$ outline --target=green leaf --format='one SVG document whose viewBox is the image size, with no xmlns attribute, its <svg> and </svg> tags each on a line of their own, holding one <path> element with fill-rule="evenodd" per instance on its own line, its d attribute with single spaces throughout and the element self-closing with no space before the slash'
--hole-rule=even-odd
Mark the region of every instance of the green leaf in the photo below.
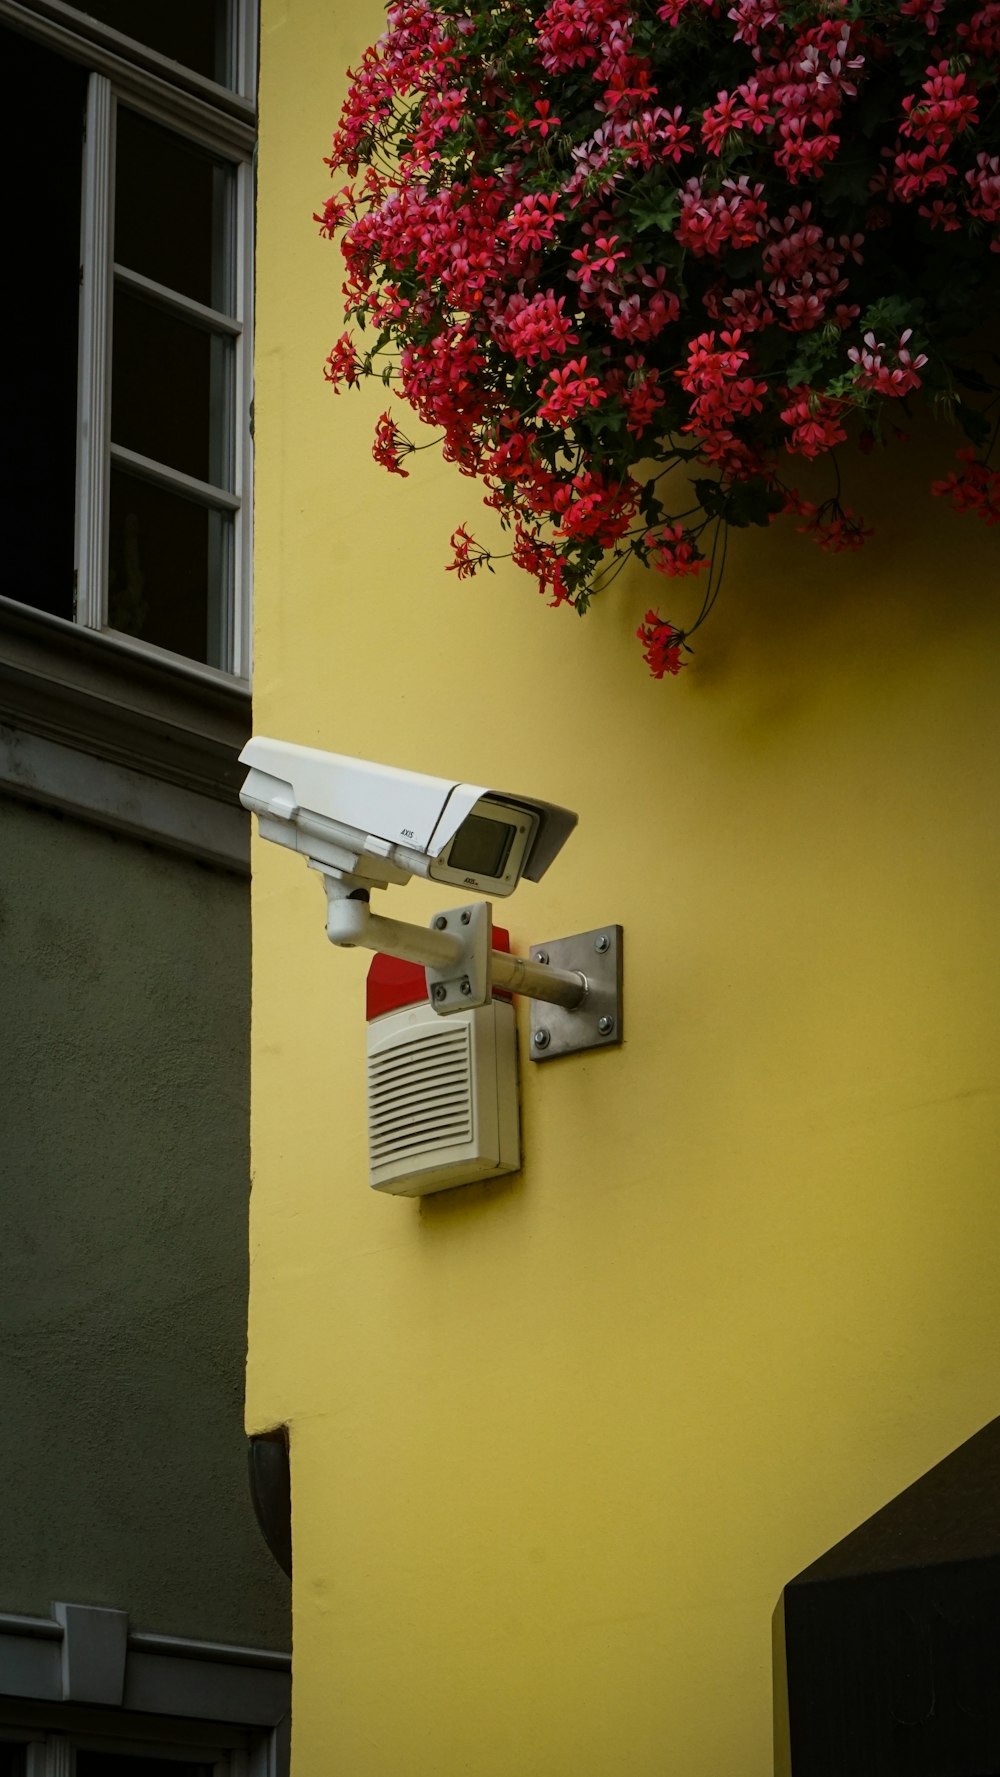
<svg viewBox="0 0 1000 1777">
<path fill-rule="evenodd" d="M 692 483 L 694 493 L 706 514 L 710 517 L 723 517 L 726 497 L 726 493 L 721 484 L 706 478 L 696 478 Z"/>
<path fill-rule="evenodd" d="M 610 401 L 589 413 L 586 420 L 586 429 L 589 434 L 606 442 L 609 434 L 621 433 L 625 430 L 626 418 L 624 411 L 617 401 Z"/>
<path fill-rule="evenodd" d="M 908 328 L 918 329 L 923 305 L 919 298 L 909 299 L 893 295 L 878 298 L 862 315 L 858 323 L 859 330 L 863 335 L 869 331 L 874 332 L 876 339 L 893 340 Z"/>
<path fill-rule="evenodd" d="M 782 493 L 760 478 L 745 482 L 736 482 L 729 486 L 700 477 L 693 482 L 694 491 L 703 509 L 710 518 L 717 518 L 734 527 L 765 526 L 772 515 L 780 511 L 784 503 Z"/>
<path fill-rule="evenodd" d="M 956 416 L 965 434 L 977 448 L 982 448 L 988 444 L 993 428 L 990 420 L 981 412 L 964 404 L 959 404 Z"/>
<path fill-rule="evenodd" d="M 664 233 L 671 233 L 680 213 L 679 195 L 674 187 L 651 188 L 647 185 L 636 196 L 627 207 L 637 233 L 642 233 L 654 228 Z"/>
<path fill-rule="evenodd" d="M 996 384 L 991 382 L 980 373 L 971 367 L 954 364 L 953 371 L 955 379 L 962 387 L 981 394 L 991 394 L 996 392 Z"/>
</svg>

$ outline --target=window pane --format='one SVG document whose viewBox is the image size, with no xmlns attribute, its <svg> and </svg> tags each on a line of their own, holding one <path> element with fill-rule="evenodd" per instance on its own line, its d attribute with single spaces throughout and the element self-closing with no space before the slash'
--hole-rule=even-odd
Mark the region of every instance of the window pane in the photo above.
<svg viewBox="0 0 1000 1777">
<path fill-rule="evenodd" d="M 231 376 L 231 342 L 191 325 L 118 285 L 114 297 L 111 441 L 216 485 L 231 487 L 231 471 L 224 433 Z"/>
<path fill-rule="evenodd" d="M 117 262 L 179 292 L 226 313 L 233 313 L 231 229 L 233 167 L 210 156 L 185 138 L 119 105 L 117 131 L 114 256 Z M 180 226 L 164 226 L 164 219 L 182 221 Z"/>
<path fill-rule="evenodd" d="M 224 85 L 232 85 L 228 51 L 228 27 L 229 9 L 227 0 L 77 0 L 79 10 L 191 69 Z"/>
<path fill-rule="evenodd" d="M 193 659 L 226 669 L 223 613 L 231 577 L 232 520 L 112 466 L 110 484 L 109 593 L 108 623 L 112 628 Z"/>
<path fill-rule="evenodd" d="M 0 28 L 0 62 L 4 75 L 4 97 L 0 112 L 0 159 L 8 172 L 4 182 L 4 276 L 0 282 L 0 328 L 5 345 L 0 406 L 0 593 L 61 617 L 73 617 L 76 399 L 82 125 L 87 75 L 23 37 Z"/>
</svg>

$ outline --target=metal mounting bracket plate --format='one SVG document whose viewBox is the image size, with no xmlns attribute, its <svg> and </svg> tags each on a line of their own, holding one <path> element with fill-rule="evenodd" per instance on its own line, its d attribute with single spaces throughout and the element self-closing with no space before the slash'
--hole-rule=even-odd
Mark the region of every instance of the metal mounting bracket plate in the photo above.
<svg viewBox="0 0 1000 1777">
<path fill-rule="evenodd" d="M 595 1048 L 621 1045 L 623 1033 L 622 992 L 622 926 L 611 925 L 553 941 L 530 945 L 531 960 L 582 974 L 588 982 L 588 992 L 579 1006 L 571 1010 L 537 1000 L 531 1000 L 530 1058 L 542 1061 Z"/>
<path fill-rule="evenodd" d="M 448 932 L 462 941 L 463 952 L 459 960 L 441 967 L 427 967 L 426 974 L 429 997 L 434 1010 L 443 1015 L 489 1004 L 492 998 L 490 959 L 492 944 L 492 910 L 489 903 L 481 902 L 437 913 L 429 922 L 433 929 Z"/>
</svg>

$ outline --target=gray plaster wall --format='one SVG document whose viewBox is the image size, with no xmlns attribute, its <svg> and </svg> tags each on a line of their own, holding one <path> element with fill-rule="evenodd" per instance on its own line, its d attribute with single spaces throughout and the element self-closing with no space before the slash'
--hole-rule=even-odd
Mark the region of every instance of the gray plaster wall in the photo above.
<svg viewBox="0 0 1000 1777">
<path fill-rule="evenodd" d="M 126 1608 L 134 1628 L 278 1648 L 289 1645 L 288 1585 L 261 1540 L 248 1496 L 242 1410 L 247 1291 L 249 912 L 247 885 L 233 876 L 28 805 L 0 798 L 0 1610 L 47 1615 L 53 1598 Z"/>
</svg>

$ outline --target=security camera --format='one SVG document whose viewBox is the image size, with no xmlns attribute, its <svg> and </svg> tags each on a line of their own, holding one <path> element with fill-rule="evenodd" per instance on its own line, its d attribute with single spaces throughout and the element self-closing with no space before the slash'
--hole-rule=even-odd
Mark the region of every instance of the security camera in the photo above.
<svg viewBox="0 0 1000 1777">
<path fill-rule="evenodd" d="M 523 878 L 540 880 L 578 822 L 573 811 L 512 792 L 433 777 L 257 735 L 246 744 L 239 759 L 251 769 L 240 793 L 242 804 L 257 814 L 261 836 L 303 854 L 323 874 L 352 879 L 364 887 L 404 884 L 413 874 L 488 895 L 508 896 Z"/>
<path fill-rule="evenodd" d="M 404 884 L 414 875 L 489 895 L 508 896 L 523 877 L 539 881 L 556 857 L 578 821 L 574 811 L 513 792 L 420 774 L 257 735 L 246 744 L 239 758 L 250 770 L 240 793 L 242 804 L 257 814 L 260 835 L 298 853 L 321 875 L 327 906 L 326 935 L 335 946 L 368 948 L 424 967 L 430 1006 L 440 1017 L 466 1013 L 491 1004 L 493 989 L 532 999 L 532 1057 L 536 1060 L 621 1043 L 621 927 L 611 926 L 549 941 L 530 958 L 493 949 L 491 907 L 482 901 L 436 913 L 427 928 L 375 914 L 369 905 L 372 888 Z M 540 1024 L 537 1005 L 547 1008 Z"/>
</svg>

